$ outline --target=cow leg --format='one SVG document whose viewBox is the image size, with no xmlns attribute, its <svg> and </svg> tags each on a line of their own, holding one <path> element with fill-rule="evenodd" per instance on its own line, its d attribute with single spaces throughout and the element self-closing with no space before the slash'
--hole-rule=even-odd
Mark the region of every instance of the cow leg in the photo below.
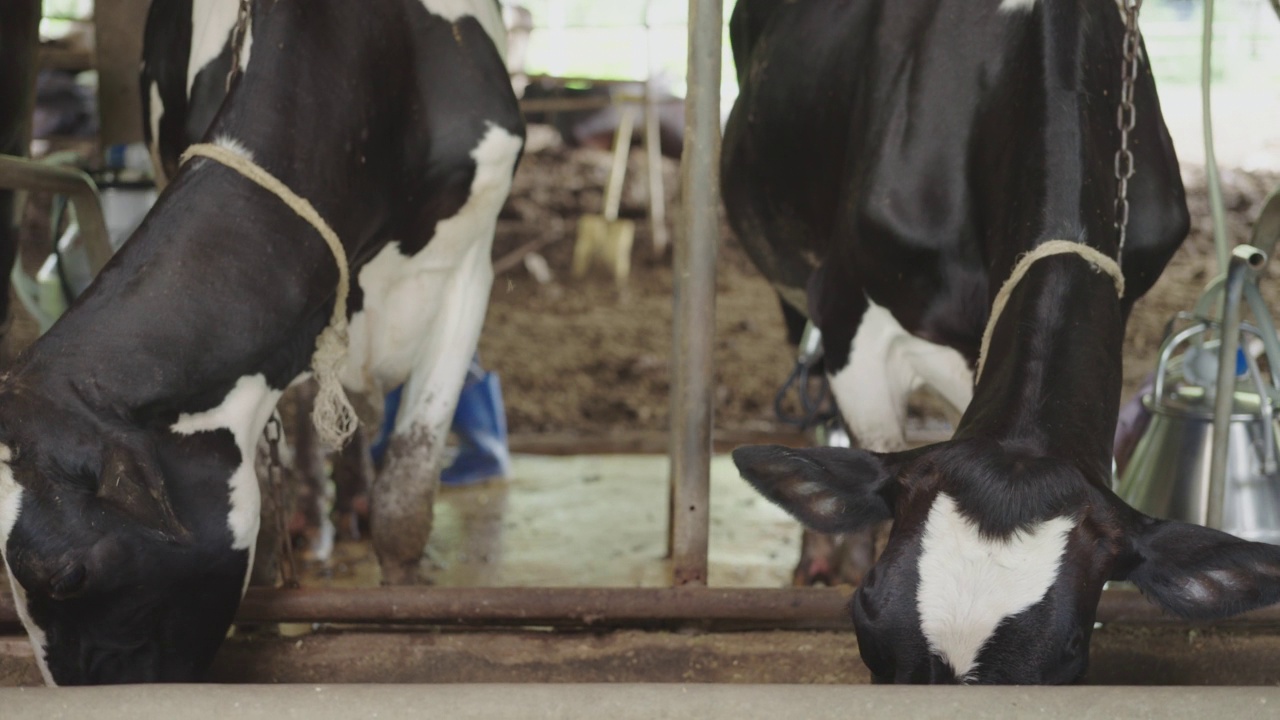
<svg viewBox="0 0 1280 720">
<path fill-rule="evenodd" d="M 285 427 L 285 435 L 292 443 L 291 461 L 286 464 L 290 495 L 293 499 L 286 516 L 288 520 L 287 528 L 292 539 L 302 538 L 306 541 L 314 558 L 323 561 L 331 554 L 334 533 L 332 525 L 328 520 L 328 510 L 332 500 L 328 488 L 328 472 L 326 468 L 326 449 L 317 434 L 311 419 L 317 387 L 314 381 L 307 380 L 288 389 L 280 403 L 281 412 Z"/>
<path fill-rule="evenodd" d="M 829 374 L 831 389 L 851 434 L 861 447 L 877 452 L 893 452 L 907 449 L 905 430 L 908 398 L 912 392 L 923 385 L 931 387 L 959 412 L 963 412 L 972 397 L 972 372 L 964 359 L 957 351 L 916 338 L 901 327 L 888 309 L 869 303 L 847 350 L 836 348 L 829 358 L 828 368 L 839 368 Z M 844 536 L 832 565 L 837 581 L 857 584 L 874 565 L 880 549 L 887 540 L 890 522 Z"/>
<path fill-rule="evenodd" d="M 802 531 L 800 559 L 793 571 L 792 582 L 794 586 L 807 586 L 820 584 L 831 585 L 837 584 L 839 571 L 841 564 L 839 547 L 843 536 L 819 533 L 804 527 Z M 779 300 L 789 343 L 794 347 L 799 348 L 809 319 L 784 298 Z"/>
<path fill-rule="evenodd" d="M 375 482 L 375 471 L 367 434 L 362 430 L 356 432 L 349 442 L 335 458 L 333 475 L 335 495 L 333 503 L 335 522 L 339 536 L 345 539 L 357 540 L 363 535 L 362 526 L 366 528 L 369 518 L 369 490 Z"/>
<path fill-rule="evenodd" d="M 255 468 L 259 484 L 261 501 L 259 526 L 249 583 L 254 586 L 274 587 L 278 581 L 281 558 L 281 550 L 278 518 L 279 506 L 270 478 L 270 462 L 269 447 L 264 437 L 259 439 L 256 447 L 255 460 Z"/>
<path fill-rule="evenodd" d="M 493 278 L 491 252 L 498 213 L 509 192 L 515 164 L 524 138 L 491 124 L 468 159 L 475 169 L 463 204 L 451 218 L 432 222 L 430 238 L 423 244 L 392 242 L 360 271 L 359 283 L 364 292 L 363 309 L 352 318 L 347 386 L 384 390 L 405 382 L 393 430 L 371 493 L 370 517 L 374 546 L 387 585 L 421 582 L 420 564 L 431 529 L 433 506 L 451 422 L 484 319 Z M 403 248 L 415 246 L 421 248 L 406 257 Z"/>
<path fill-rule="evenodd" d="M 886 308 L 869 304 L 848 347 L 841 347 L 839 332 L 823 333 L 831 389 L 851 434 L 860 447 L 878 452 L 892 452 L 906 449 L 905 428 L 908 396 L 924 383 L 934 388 L 950 404 L 962 412 L 972 395 L 972 374 L 962 356 L 955 351 L 916 338 L 905 331 Z M 802 541 L 801 560 L 792 577 L 797 585 L 846 583 L 857 585 L 875 563 L 878 548 L 883 546 L 890 523 L 836 538 L 820 538 L 808 530 Z M 847 323 L 847 314 L 837 318 Z"/>
<path fill-rule="evenodd" d="M 371 509 L 372 539 L 386 584 L 408 584 L 424 581 L 419 567 L 432 526 L 432 514 L 448 433 L 469 364 L 478 342 L 493 276 L 489 254 L 491 242 L 476 242 L 447 274 L 436 274 L 443 283 L 432 322 L 424 338 L 420 355 L 407 381 L 393 431 L 386 449 L 384 464 L 373 485 Z M 430 244 L 423 252 L 433 252 Z"/>
<path fill-rule="evenodd" d="M 876 452 L 892 452 L 906 449 L 905 428 L 908 395 L 920 380 L 913 369 L 901 362 L 902 341 L 908 337 L 887 309 L 872 304 L 864 314 L 848 349 L 843 354 L 848 358 L 843 363 L 840 351 L 832 352 L 829 343 L 827 354 L 830 387 L 850 434 L 862 448 Z"/>
</svg>

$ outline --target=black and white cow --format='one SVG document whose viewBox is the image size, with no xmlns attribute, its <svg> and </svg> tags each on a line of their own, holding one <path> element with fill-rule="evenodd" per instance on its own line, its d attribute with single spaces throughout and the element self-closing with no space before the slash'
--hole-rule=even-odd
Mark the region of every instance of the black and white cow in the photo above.
<svg viewBox="0 0 1280 720">
<path fill-rule="evenodd" d="M 0 538 L 19 608 L 48 681 L 62 684 L 200 679 L 227 630 L 245 586 L 258 526 L 259 493 L 253 466 L 254 447 L 281 391 L 305 374 L 319 333 L 332 311 L 338 274 L 332 253 L 313 228 L 274 196 L 225 166 L 201 159 L 179 168 L 144 223 L 61 320 L 0 379 Z M 356 391 L 408 381 L 395 441 L 372 500 L 381 534 L 374 542 L 390 582 L 411 582 L 426 541 L 443 442 L 485 312 L 491 279 L 490 251 L 495 224 L 523 144 L 523 125 L 502 59 L 502 27 L 494 0 L 314 0 L 306 2 L 254 1 L 250 36 L 238 60 L 242 71 L 206 133 L 209 141 L 250 157 L 311 203 L 341 237 L 352 266 L 351 344 L 344 384 Z M 195 12 L 215 5 L 195 0 Z"/>
<path fill-rule="evenodd" d="M 729 217 L 742 242 L 782 295 L 811 316 L 823 333 L 827 371 L 839 406 L 863 449 L 748 447 L 734 453 L 745 478 L 812 528 L 829 533 L 853 531 L 892 517 L 895 524 L 883 554 L 852 599 L 851 610 L 862 656 L 878 681 L 930 683 L 1066 683 L 1084 676 L 1096 607 L 1105 581 L 1128 579 L 1164 608 L 1193 619 L 1221 617 L 1280 600 L 1280 549 L 1196 526 L 1147 518 L 1118 499 L 1110 489 L 1112 438 L 1119 403 L 1123 325 L 1133 302 L 1149 288 L 1187 232 L 1188 216 L 1177 163 L 1148 66 L 1142 63 L 1136 90 L 1137 124 L 1132 136 L 1137 170 L 1129 191 L 1132 213 L 1122 265 L 1127 290 L 1119 300 L 1113 278 L 1076 253 L 1034 261 L 996 321 L 984 370 L 975 387 L 971 372 L 995 296 L 1023 254 L 1051 239 L 1080 242 L 1116 258 L 1114 157 L 1120 141 L 1116 123 L 1123 25 L 1115 3 L 1074 0 L 739 0 L 730 25 L 741 91 L 726 129 L 721 177 Z M 952 441 L 906 451 L 900 428 L 908 390 L 927 382 L 965 411 Z"/>
</svg>

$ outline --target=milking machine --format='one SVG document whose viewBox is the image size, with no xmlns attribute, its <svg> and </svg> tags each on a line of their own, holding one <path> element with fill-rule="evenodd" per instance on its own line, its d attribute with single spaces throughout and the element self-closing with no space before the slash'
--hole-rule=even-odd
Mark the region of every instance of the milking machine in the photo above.
<svg viewBox="0 0 1280 720">
<path fill-rule="evenodd" d="M 1120 465 L 1117 493 L 1134 507 L 1150 515 L 1205 525 L 1249 539 L 1280 544 L 1280 432 L 1276 409 L 1280 402 L 1280 347 L 1273 320 L 1259 289 L 1260 274 L 1280 238 L 1280 188 L 1268 197 L 1248 243 L 1228 250 L 1222 199 L 1213 148 L 1209 100 L 1209 60 L 1211 56 L 1212 0 L 1206 1 L 1202 82 L 1207 174 L 1221 274 L 1209 283 L 1193 311 L 1178 313 L 1168 325 L 1152 380 L 1122 412 L 1117 446 Z M 1123 435 L 1140 435 L 1130 454 Z M 1252 319 L 1244 320 L 1246 306 Z"/>
<path fill-rule="evenodd" d="M 1179 313 L 1169 324 L 1149 391 L 1139 393 L 1142 406 L 1141 436 L 1123 467 L 1117 493 L 1137 509 L 1151 515 L 1208 525 L 1248 539 L 1280 543 L 1280 432 L 1276 409 L 1280 402 L 1280 346 L 1272 319 L 1259 290 L 1259 275 L 1280 234 L 1280 195 L 1278 191 L 1269 198 L 1254 231 L 1252 244 L 1237 246 L 1231 253 L 1226 272 L 1210 283 L 1193 311 Z M 1253 321 L 1242 320 L 1246 304 Z"/>
</svg>

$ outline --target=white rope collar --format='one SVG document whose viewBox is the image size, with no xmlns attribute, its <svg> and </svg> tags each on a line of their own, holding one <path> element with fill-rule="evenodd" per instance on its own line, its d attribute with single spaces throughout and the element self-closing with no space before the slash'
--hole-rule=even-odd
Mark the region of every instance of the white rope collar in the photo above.
<svg viewBox="0 0 1280 720">
<path fill-rule="evenodd" d="M 314 228 L 326 242 L 335 259 L 339 275 L 333 312 L 329 324 L 318 337 L 311 365 L 319 386 L 312 415 L 313 422 L 322 440 L 335 448 L 342 447 L 355 430 L 357 424 L 355 412 L 338 378 L 346 362 L 348 341 L 347 320 L 347 303 L 349 291 L 349 266 L 345 250 L 337 235 L 311 204 L 244 154 L 216 144 L 203 143 L 189 146 L 180 159 L 184 164 L 196 156 L 212 160 L 234 170 L 273 194 Z"/>
<path fill-rule="evenodd" d="M 1020 280 L 1024 277 L 1035 262 L 1050 256 L 1065 254 L 1076 254 L 1112 277 L 1118 297 L 1123 297 L 1125 285 L 1123 273 L 1117 261 L 1104 254 L 1096 249 L 1081 243 L 1063 240 L 1049 240 L 1021 256 L 1010 275 L 1003 284 L 994 301 L 988 322 L 983 333 L 975 376 L 975 385 L 981 377 L 994 329 L 1010 296 Z"/>
</svg>

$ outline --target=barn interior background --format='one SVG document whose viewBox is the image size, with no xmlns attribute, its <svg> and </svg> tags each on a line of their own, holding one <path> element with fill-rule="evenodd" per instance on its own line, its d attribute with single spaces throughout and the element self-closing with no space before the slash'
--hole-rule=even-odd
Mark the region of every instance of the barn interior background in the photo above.
<svg viewBox="0 0 1280 720">
<path fill-rule="evenodd" d="M 672 582 L 667 540 L 673 272 L 670 250 L 655 250 L 655 237 L 675 233 L 681 215 L 678 153 L 685 82 L 688 5 L 682 0 L 526 0 L 530 28 L 523 75 L 549 97 L 605 97 L 604 108 L 554 114 L 531 128 L 529 145 L 502 216 L 493 252 L 498 274 L 479 351 L 485 364 L 502 378 L 514 461 L 512 478 L 443 492 L 429 553 L 440 587 L 668 587 Z M 548 643 L 544 632 L 339 632 L 306 623 L 281 626 L 287 641 L 261 633 L 228 644 L 215 674 L 223 680 L 322 680 L 396 680 L 612 679 L 843 682 L 867 680 L 852 644 L 830 641 L 839 624 L 803 621 L 790 633 L 751 632 L 750 622 L 684 625 L 697 631 L 693 639 L 637 629 L 571 630 L 572 642 Z M 70 151 L 83 166 L 143 171 L 149 159 L 134 146 L 141 134 L 128 48 L 136 45 L 147 0 L 97 0 L 71 0 L 44 0 L 42 65 L 33 156 Z M 1141 25 L 1189 193 L 1193 233 L 1130 320 L 1126 343 L 1125 398 L 1151 370 L 1169 316 L 1190 306 L 1216 270 L 1205 190 L 1198 87 L 1201 4 L 1187 0 L 1146 0 Z M 1214 94 L 1218 154 L 1233 240 L 1244 240 L 1264 198 L 1280 181 L 1280 26 L 1266 0 L 1219 0 L 1217 13 Z M 767 438 L 798 444 L 808 439 L 775 417 L 774 395 L 794 364 L 774 294 L 722 227 L 716 286 L 714 414 L 717 450 Z M 1152 625 L 1148 616 L 1121 608 L 1095 640 L 1093 677 L 1101 682 L 1272 683 L 1280 681 L 1280 636 L 1249 623 L 1208 629 Z M 726 456 L 712 461 L 708 585 L 718 588 L 777 588 L 787 585 L 800 543 L 798 526 L 741 483 Z M 637 119 L 637 143 L 627 152 L 617 217 L 635 223 L 629 275 L 621 282 L 602 268 L 576 279 L 571 271 L 580 217 L 603 212 L 620 109 L 644 94 L 643 86 L 605 82 L 651 80 L 654 107 L 674 110 L 676 121 L 663 126 L 660 191 L 667 217 L 655 233 L 643 122 Z M 368 542 L 347 535 L 319 556 L 307 546 L 306 587 L 373 587 L 379 578 Z M 36 277 L 49 253 L 49 197 L 31 196 L 22 256 L 25 271 Z M 0 685 L 39 682 L 17 627 L 10 625 L 0 643 Z M 949 426 L 926 395 L 911 410 L 917 440 L 945 435 Z M 725 27 L 721 97 L 725 115 L 737 93 Z M 1273 262 L 1261 287 L 1273 309 L 1280 300 L 1280 269 Z M 125 215 L 135 198 L 126 188 L 119 197 Z M 648 627 L 641 607 L 626 624 Z"/>
</svg>

